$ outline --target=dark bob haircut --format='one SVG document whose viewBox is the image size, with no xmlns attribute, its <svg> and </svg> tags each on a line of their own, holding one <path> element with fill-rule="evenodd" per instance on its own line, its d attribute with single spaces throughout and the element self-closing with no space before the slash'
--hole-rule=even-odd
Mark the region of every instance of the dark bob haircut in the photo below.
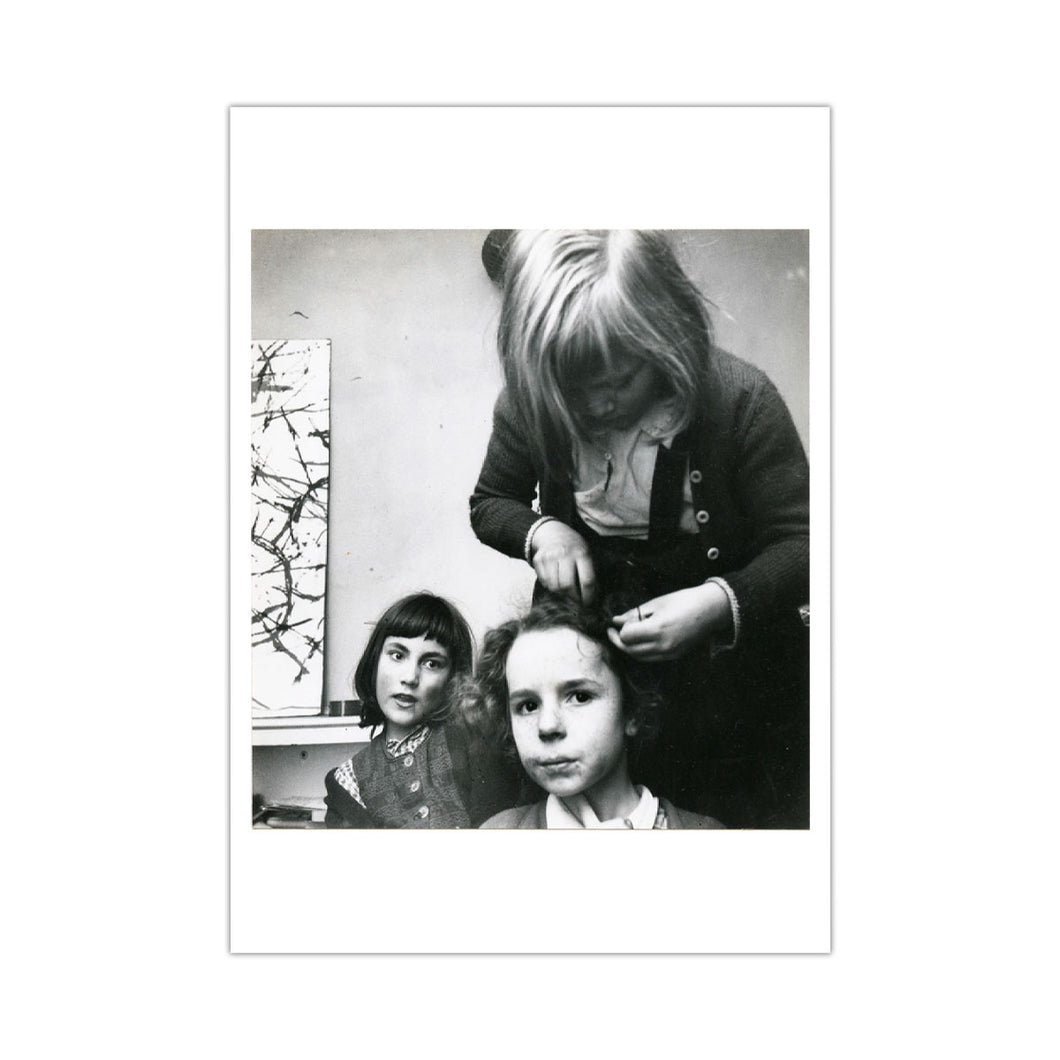
<svg viewBox="0 0 1060 1060">
<path fill-rule="evenodd" d="M 625 717 L 635 723 L 634 735 L 627 737 L 631 771 L 635 771 L 638 750 L 656 736 L 662 707 L 662 697 L 650 673 L 645 667 L 614 647 L 607 635 L 609 620 L 605 612 L 578 604 L 564 597 L 546 595 L 523 618 L 510 621 L 486 634 L 476 673 L 480 710 L 485 716 L 477 720 L 481 726 L 489 730 L 491 743 L 497 744 L 508 762 L 520 763 L 512 732 L 506 673 L 507 659 L 515 640 L 524 633 L 557 629 L 569 629 L 587 638 L 599 647 L 603 661 L 619 680 Z"/>
<path fill-rule="evenodd" d="M 437 641 L 449 652 L 451 663 L 451 677 L 471 673 L 473 665 L 473 641 L 469 626 L 459 611 L 448 600 L 428 592 L 419 592 L 400 599 L 383 614 L 376 624 L 355 671 L 354 686 L 356 694 L 362 705 L 360 727 L 384 725 L 385 720 L 376 697 L 377 666 L 387 637 L 423 637 Z M 449 697 L 445 697 L 437 713 L 427 718 L 428 723 L 437 724 L 446 720 L 450 707 Z"/>
</svg>

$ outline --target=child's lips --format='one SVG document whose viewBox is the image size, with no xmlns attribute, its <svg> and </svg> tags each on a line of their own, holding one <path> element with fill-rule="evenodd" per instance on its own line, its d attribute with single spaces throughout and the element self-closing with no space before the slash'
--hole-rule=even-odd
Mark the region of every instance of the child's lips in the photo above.
<svg viewBox="0 0 1060 1060">
<path fill-rule="evenodd" d="M 547 772 L 562 772 L 572 767 L 577 764 L 577 759 L 568 757 L 560 757 L 548 759 L 539 759 L 536 763 L 537 767 Z"/>
<path fill-rule="evenodd" d="M 415 697 L 405 694 L 394 694 L 390 698 L 404 708 L 411 708 L 415 706 L 417 702 Z"/>
</svg>

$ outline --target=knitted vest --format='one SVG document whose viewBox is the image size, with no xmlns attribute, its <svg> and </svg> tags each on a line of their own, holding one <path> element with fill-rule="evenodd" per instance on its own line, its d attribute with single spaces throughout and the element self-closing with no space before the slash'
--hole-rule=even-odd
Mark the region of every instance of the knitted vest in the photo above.
<svg viewBox="0 0 1060 1060">
<path fill-rule="evenodd" d="M 365 750 L 355 757 L 354 764 L 362 798 L 369 811 L 383 828 L 465 828 L 470 826 L 469 815 L 458 786 L 448 740 L 443 729 L 432 729 L 431 734 L 414 752 L 392 759 L 386 754 L 384 736 L 375 737 Z"/>
</svg>

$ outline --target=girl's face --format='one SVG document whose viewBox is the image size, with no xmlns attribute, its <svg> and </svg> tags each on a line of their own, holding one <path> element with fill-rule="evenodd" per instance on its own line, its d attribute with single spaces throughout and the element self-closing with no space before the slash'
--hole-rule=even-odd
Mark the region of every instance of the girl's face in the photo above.
<svg viewBox="0 0 1060 1060">
<path fill-rule="evenodd" d="M 451 673 L 452 664 L 448 650 L 438 642 L 423 636 L 415 637 L 388 636 L 384 642 L 376 670 L 376 699 L 385 718 L 388 738 L 400 739 L 409 734 L 438 707 Z"/>
<path fill-rule="evenodd" d="M 572 391 L 572 410 L 590 431 L 627 429 L 635 425 L 661 395 L 660 375 L 651 365 L 628 354 L 620 353 L 612 356 L 607 366 L 598 369 L 575 381 Z"/>
<path fill-rule="evenodd" d="M 538 785 L 561 798 L 584 793 L 594 807 L 631 787 L 626 764 L 625 738 L 627 730 L 619 679 L 604 660 L 600 646 L 572 629 L 562 628 L 521 633 L 512 644 L 506 666 L 511 726 L 518 753 L 527 772 Z"/>
</svg>

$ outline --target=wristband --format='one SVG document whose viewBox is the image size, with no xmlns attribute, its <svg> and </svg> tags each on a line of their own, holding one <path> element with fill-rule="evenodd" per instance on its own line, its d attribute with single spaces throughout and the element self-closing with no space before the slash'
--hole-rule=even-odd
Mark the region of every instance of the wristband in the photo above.
<svg viewBox="0 0 1060 1060">
<path fill-rule="evenodd" d="M 733 635 L 730 643 L 722 645 L 712 645 L 712 654 L 735 647 L 739 639 L 741 622 L 739 604 L 733 591 L 727 582 L 722 577 L 710 577 L 703 584 L 716 584 L 723 590 L 728 597 L 732 614 L 733 626 Z"/>
<path fill-rule="evenodd" d="M 532 540 L 534 535 L 540 526 L 547 522 L 556 520 L 554 516 L 545 515 L 536 520 L 529 529 L 524 542 L 524 556 L 527 563 L 532 563 L 531 552 Z"/>
</svg>

